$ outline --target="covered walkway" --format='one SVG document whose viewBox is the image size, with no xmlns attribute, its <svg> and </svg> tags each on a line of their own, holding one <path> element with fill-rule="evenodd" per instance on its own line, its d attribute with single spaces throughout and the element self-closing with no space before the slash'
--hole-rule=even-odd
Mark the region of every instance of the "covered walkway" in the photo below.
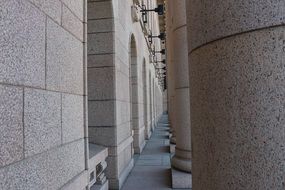
<svg viewBox="0 0 285 190">
<path fill-rule="evenodd" d="M 123 187 L 122 190 L 171 190 L 171 170 L 169 144 L 169 128 L 167 124 L 168 122 L 168 115 L 163 115 L 163 116 L 155 129 L 151 138 L 147 143 L 142 153 L 135 158 L 135 166 L 130 174 Z"/>
</svg>

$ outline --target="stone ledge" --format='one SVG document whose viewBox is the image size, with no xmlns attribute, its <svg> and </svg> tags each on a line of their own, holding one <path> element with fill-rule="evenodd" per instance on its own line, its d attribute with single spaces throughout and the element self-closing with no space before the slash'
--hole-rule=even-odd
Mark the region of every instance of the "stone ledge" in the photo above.
<svg viewBox="0 0 285 190">
<path fill-rule="evenodd" d="M 106 182 L 108 187 L 108 181 L 106 180 L 105 171 L 105 170 L 107 166 L 106 159 L 108 155 L 108 149 L 105 147 L 90 143 L 89 144 L 89 158 L 88 163 L 89 167 L 88 171 L 89 175 L 89 187 L 91 186 L 93 187 L 94 185 L 94 189 L 103 190 L 107 189 L 106 188 Z"/>
<path fill-rule="evenodd" d="M 94 144 L 89 143 L 89 168 L 97 167 L 95 166 L 100 163 L 100 162 L 105 160 L 108 155 L 108 149 L 105 147 Z"/>
<path fill-rule="evenodd" d="M 83 189 L 87 187 L 88 185 L 88 173 L 86 169 L 85 171 L 77 176 L 68 183 L 61 188 L 61 190 L 74 190 Z"/>
<path fill-rule="evenodd" d="M 191 189 L 192 187 L 192 175 L 193 174 L 189 173 L 182 172 L 173 168 L 171 169 L 172 181 L 172 188 L 175 189 Z"/>
</svg>

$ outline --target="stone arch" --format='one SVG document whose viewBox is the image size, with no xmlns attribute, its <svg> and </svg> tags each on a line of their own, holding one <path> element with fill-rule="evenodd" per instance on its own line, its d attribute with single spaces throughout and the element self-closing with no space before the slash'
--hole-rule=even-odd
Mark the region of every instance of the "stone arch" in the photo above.
<svg viewBox="0 0 285 190">
<path fill-rule="evenodd" d="M 143 101 L 144 117 L 145 134 L 145 139 L 149 139 L 150 137 L 150 132 L 148 122 L 149 117 L 148 114 L 148 106 L 147 89 L 147 69 L 146 60 L 144 57 L 143 61 L 142 70 L 143 77 L 142 75 L 143 89 Z"/>
<path fill-rule="evenodd" d="M 133 136 L 133 143 L 134 153 L 140 153 L 139 146 L 139 138 L 138 134 L 139 124 L 138 118 L 139 114 L 138 105 L 138 69 L 137 58 L 138 60 L 137 53 L 137 46 L 136 42 L 135 37 L 132 33 L 130 39 L 130 50 L 129 54 L 130 60 L 130 106 L 130 112 L 131 128 Z"/>
<path fill-rule="evenodd" d="M 150 109 L 149 115 L 150 125 L 150 129 L 152 132 L 153 126 L 152 128 L 153 124 L 153 111 L 152 107 L 153 103 L 152 90 L 152 78 L 151 71 L 149 71 L 149 76 L 148 80 L 149 86 L 148 85 L 149 93 L 149 101 L 150 99 L 149 104 L 149 111 Z"/>
</svg>

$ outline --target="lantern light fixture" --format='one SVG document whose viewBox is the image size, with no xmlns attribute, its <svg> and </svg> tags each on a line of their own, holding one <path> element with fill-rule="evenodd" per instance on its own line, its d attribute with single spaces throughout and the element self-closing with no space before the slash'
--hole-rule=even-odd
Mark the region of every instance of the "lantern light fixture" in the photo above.
<svg viewBox="0 0 285 190">
<path fill-rule="evenodd" d="M 152 34 L 148 36 L 149 42 L 152 43 L 153 43 L 153 38 L 159 38 L 161 40 L 165 40 L 166 35 L 164 34 L 166 33 L 162 32 L 159 34 L 160 35 L 154 36 Z"/>
<path fill-rule="evenodd" d="M 147 10 L 146 5 L 142 5 L 141 8 L 140 12 L 142 13 L 142 17 L 143 23 L 147 23 L 148 22 L 148 18 L 147 13 L 153 11 L 157 13 L 161 16 L 164 15 L 164 5 L 162 4 L 160 4 L 156 7 L 158 8 L 152 9 L 148 9 Z"/>
<path fill-rule="evenodd" d="M 154 51 L 154 53 L 159 53 L 163 55 L 165 55 L 166 52 L 165 49 L 160 50 L 162 51 Z"/>
</svg>

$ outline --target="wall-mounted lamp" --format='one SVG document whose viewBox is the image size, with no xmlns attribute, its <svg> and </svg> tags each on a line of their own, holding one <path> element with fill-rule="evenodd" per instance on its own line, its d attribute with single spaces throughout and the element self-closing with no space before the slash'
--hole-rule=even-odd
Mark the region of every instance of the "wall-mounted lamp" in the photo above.
<svg viewBox="0 0 285 190">
<path fill-rule="evenodd" d="M 164 92 L 167 88 L 167 81 L 165 76 L 164 79 L 164 84 L 163 86 Z"/>
<path fill-rule="evenodd" d="M 161 78 L 165 76 L 166 76 L 166 71 L 167 73 L 166 68 L 167 67 L 155 67 L 155 71 L 157 78 Z"/>
<path fill-rule="evenodd" d="M 154 69 L 166 71 L 166 67 L 165 66 L 163 67 L 157 67 Z"/>
<path fill-rule="evenodd" d="M 165 49 L 160 50 L 162 51 L 154 51 L 154 53 L 159 53 L 165 55 L 166 52 Z"/>
<path fill-rule="evenodd" d="M 165 33 L 163 32 L 161 33 L 157 36 L 149 35 L 148 38 L 150 43 L 154 42 L 153 41 L 153 38 L 159 38 L 161 40 L 165 40 Z"/>
<path fill-rule="evenodd" d="M 145 5 L 143 5 L 141 6 L 142 10 L 139 12 L 142 12 L 142 18 L 144 23 L 147 23 L 148 18 L 147 17 L 147 12 L 149 12 L 153 11 L 157 13 L 159 14 L 157 15 L 164 15 L 164 5 L 160 4 L 159 6 L 158 4 L 158 7 L 154 9 L 147 9 Z"/>
<path fill-rule="evenodd" d="M 166 62 L 165 58 L 164 60 L 158 61 L 157 62 L 157 63 L 161 63 L 165 64 Z"/>
</svg>

